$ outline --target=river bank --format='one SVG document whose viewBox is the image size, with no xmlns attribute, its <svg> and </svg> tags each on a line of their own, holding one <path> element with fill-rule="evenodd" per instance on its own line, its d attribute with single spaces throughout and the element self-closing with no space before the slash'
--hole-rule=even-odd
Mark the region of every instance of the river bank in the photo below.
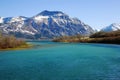
<svg viewBox="0 0 120 80">
<path fill-rule="evenodd" d="M 30 44 L 27 43 L 27 44 L 16 47 L 12 48 L 7 48 L 1 49 L 0 47 L 0 51 L 11 50 L 20 50 L 32 48 L 34 45 Z"/>
<path fill-rule="evenodd" d="M 89 37 L 82 36 L 78 35 L 72 36 L 65 36 L 57 38 L 52 41 L 57 42 L 74 42 L 87 43 L 100 43 L 113 44 L 120 44 L 120 31 L 114 31 L 112 32 L 98 32 L 89 36 Z"/>
</svg>

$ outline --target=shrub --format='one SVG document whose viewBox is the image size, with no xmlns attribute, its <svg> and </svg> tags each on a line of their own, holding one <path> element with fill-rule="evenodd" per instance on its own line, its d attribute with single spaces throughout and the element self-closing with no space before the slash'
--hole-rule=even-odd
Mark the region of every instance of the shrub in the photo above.
<svg viewBox="0 0 120 80">
<path fill-rule="evenodd" d="M 25 41 L 21 40 L 22 39 L 17 39 L 13 36 L 1 36 L 0 39 L 0 48 L 2 49 L 9 48 L 13 48 L 26 44 Z"/>
</svg>

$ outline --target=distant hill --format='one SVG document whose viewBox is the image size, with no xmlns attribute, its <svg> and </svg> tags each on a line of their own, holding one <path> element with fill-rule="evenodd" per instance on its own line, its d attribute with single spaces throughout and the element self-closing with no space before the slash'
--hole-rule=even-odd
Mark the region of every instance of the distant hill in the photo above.
<svg viewBox="0 0 120 80">
<path fill-rule="evenodd" d="M 108 32 L 119 30 L 120 30 L 120 24 L 116 23 L 114 23 L 102 29 L 101 30 L 101 31 Z"/>
<path fill-rule="evenodd" d="M 22 16 L 14 17 L 9 17 L 3 18 L 5 17 L 0 17 L 0 29 L 3 34 L 11 34 L 17 37 L 24 38 L 32 39 L 36 39 L 41 38 L 41 39 L 48 38 L 52 38 L 62 36 L 70 36 L 79 34 L 84 35 L 89 35 L 95 31 L 88 25 L 84 23 L 78 19 L 76 18 L 72 18 L 70 17 L 66 14 L 60 11 L 48 11 L 46 10 L 32 17 L 26 17 Z"/>
</svg>

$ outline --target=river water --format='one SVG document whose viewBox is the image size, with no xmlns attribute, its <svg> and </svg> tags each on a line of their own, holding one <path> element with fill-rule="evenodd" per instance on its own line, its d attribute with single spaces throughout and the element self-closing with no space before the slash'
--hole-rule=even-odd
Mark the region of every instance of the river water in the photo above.
<svg viewBox="0 0 120 80">
<path fill-rule="evenodd" d="M 16 50 L 0 51 L 0 80 L 120 80 L 120 45 L 104 44 L 93 44 L 73 43 L 59 43 L 43 41 L 37 42 L 28 42 L 37 46 L 33 47 L 35 48 L 20 50 Z"/>
</svg>

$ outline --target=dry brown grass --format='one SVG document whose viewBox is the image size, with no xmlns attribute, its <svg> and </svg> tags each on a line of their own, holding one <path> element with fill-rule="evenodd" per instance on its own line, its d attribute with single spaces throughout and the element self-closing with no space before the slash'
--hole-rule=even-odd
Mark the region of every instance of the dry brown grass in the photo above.
<svg viewBox="0 0 120 80">
<path fill-rule="evenodd" d="M 15 38 L 14 36 L 0 36 L 0 49 L 13 48 L 23 45 L 27 44 L 26 43 L 24 40 Z"/>
</svg>

